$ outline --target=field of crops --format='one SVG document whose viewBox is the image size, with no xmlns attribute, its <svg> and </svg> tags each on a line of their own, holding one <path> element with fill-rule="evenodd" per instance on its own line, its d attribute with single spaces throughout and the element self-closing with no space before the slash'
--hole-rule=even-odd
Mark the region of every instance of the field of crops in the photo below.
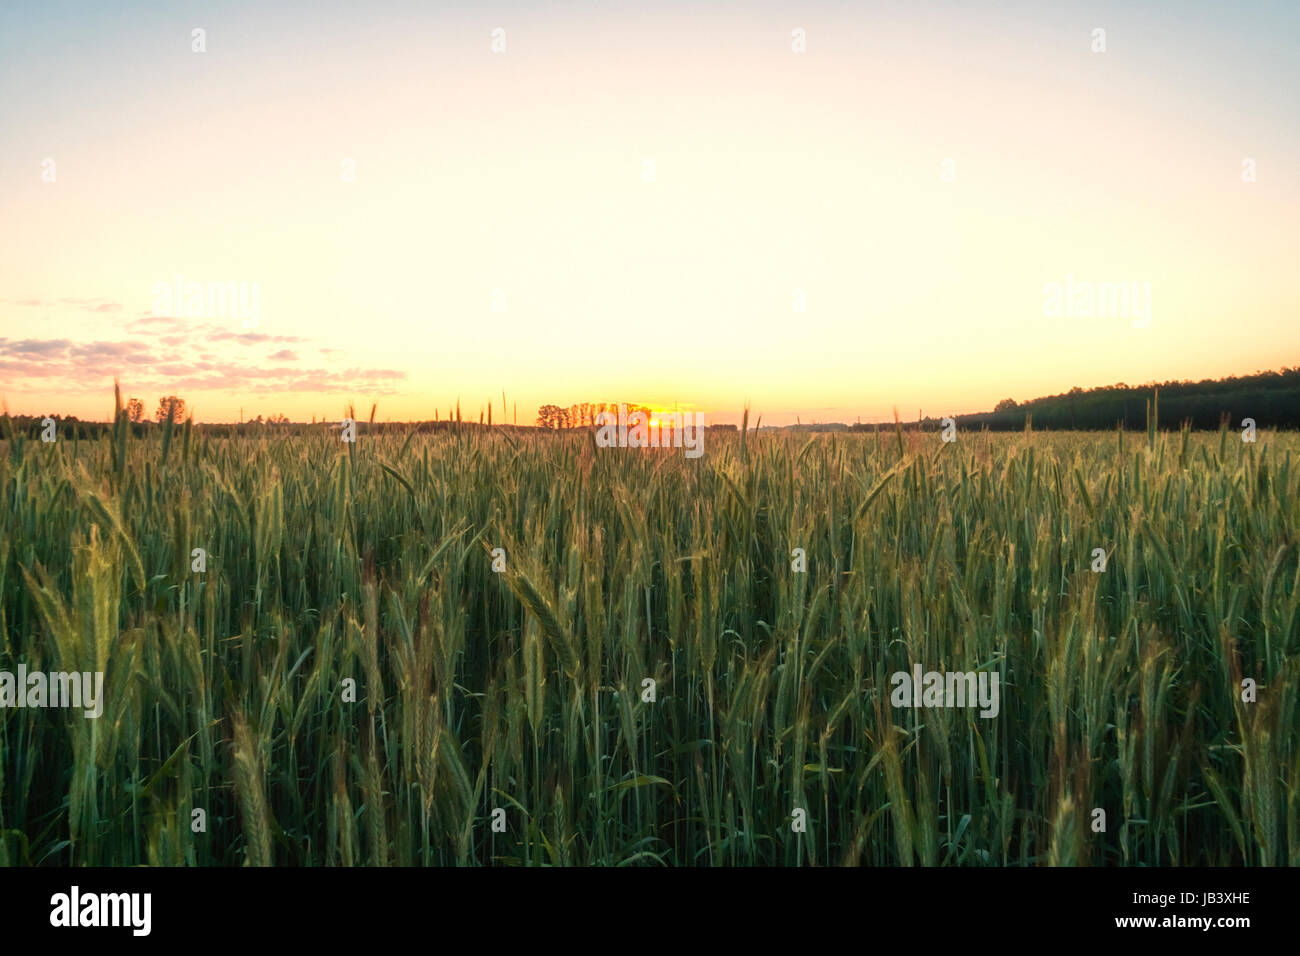
<svg viewBox="0 0 1300 956">
<path fill-rule="evenodd" d="M 589 431 L 558 435 L 468 427 L 429 435 L 362 426 L 354 446 L 324 428 L 265 437 L 212 437 L 198 427 L 48 444 L 15 436 L 0 451 L 0 667 L 105 673 L 102 718 L 71 709 L 0 708 L 0 864 L 385 865 L 1199 865 L 1300 863 L 1300 645 L 1297 638 L 1300 435 L 1263 433 L 1250 445 L 1236 432 L 960 434 L 948 445 L 935 433 L 817 436 L 710 432 L 700 459 L 670 450 L 597 448 Z M 925 670 L 997 672 L 1002 682 L 999 713 L 891 707 L 890 674 Z M 1257 699 L 1243 702 L 1242 679 L 1257 682 Z M 806 552 L 806 572 L 791 570 L 794 548 Z M 1092 571 L 1094 548 L 1106 549 L 1106 570 Z"/>
</svg>

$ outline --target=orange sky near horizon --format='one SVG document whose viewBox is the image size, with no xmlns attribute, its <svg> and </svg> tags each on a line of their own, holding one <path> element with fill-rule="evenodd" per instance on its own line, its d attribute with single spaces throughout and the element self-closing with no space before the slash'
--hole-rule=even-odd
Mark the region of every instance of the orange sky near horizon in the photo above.
<svg viewBox="0 0 1300 956">
<path fill-rule="evenodd" d="M 1002 15 L 994 5 L 935 4 L 852 10 L 831 4 L 557 6 L 536 12 L 500 2 L 452 13 L 382 2 L 363 8 L 326 3 L 307 17 L 236 2 L 174 15 L 136 4 L 94 13 L 0 11 L 0 391 L 10 412 L 110 419 L 114 377 L 152 413 L 161 394 L 181 394 L 203 422 L 284 413 L 296 421 L 339 418 L 350 403 L 381 420 L 428 420 L 459 403 L 467 420 L 491 403 L 531 425 L 539 405 L 605 401 L 704 411 L 710 423 L 739 422 L 746 400 L 766 424 L 960 414 L 1083 386 L 1211 378 L 1300 364 L 1300 136 L 1294 7 L 1260 3 L 1228 14 L 1105 3 Z M 1136 284 L 1149 293 L 1149 314 L 1104 315 L 1081 299 L 1054 313 L 1047 290 L 1064 283 Z M 186 305 L 185 283 L 256 290 L 257 316 Z M 1106 52 L 1090 49 L 1098 25 L 1106 28 Z M 205 28 L 205 52 L 193 51 L 192 28 Z M 792 50 L 794 29 L 806 30 L 806 53 Z M 181 301 L 159 302 L 180 275 Z M 504 29 L 505 51 L 492 52 L 493 29 Z"/>
</svg>

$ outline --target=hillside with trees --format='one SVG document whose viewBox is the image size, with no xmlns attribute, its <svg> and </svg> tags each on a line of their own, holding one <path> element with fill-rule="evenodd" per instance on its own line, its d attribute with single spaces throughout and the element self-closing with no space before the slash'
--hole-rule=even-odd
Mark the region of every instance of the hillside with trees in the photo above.
<svg viewBox="0 0 1300 956">
<path fill-rule="evenodd" d="M 1023 429 L 1028 421 L 1035 429 L 1111 429 L 1121 426 L 1135 429 L 1146 428 L 1148 403 L 1158 404 L 1158 420 L 1161 427 L 1176 428 L 1189 421 L 1194 428 L 1216 429 L 1224 419 L 1237 426 L 1243 418 L 1253 418 L 1262 427 L 1300 427 L 1300 366 L 1250 375 L 1192 382 L 1175 381 L 1134 386 L 1122 383 L 1090 389 L 1074 388 L 1066 393 L 1020 402 L 1010 398 L 1000 401 L 991 412 L 955 416 L 960 428 Z"/>
</svg>

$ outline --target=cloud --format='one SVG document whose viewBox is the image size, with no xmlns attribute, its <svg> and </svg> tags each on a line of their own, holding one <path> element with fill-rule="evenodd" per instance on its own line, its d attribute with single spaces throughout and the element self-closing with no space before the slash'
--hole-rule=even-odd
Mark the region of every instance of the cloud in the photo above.
<svg viewBox="0 0 1300 956">
<path fill-rule="evenodd" d="M 29 361 L 17 361 L 0 359 L 0 372 L 7 376 L 11 375 L 20 378 L 45 378 L 53 374 L 51 367 L 44 363 Z"/>
<path fill-rule="evenodd" d="M 181 393 L 185 391 L 236 391 L 259 395 L 311 392 L 330 393 L 351 393 L 362 391 L 380 395 L 397 394 L 396 384 L 407 378 L 407 373 L 401 370 L 356 368 L 343 371 L 285 368 L 254 369 L 237 363 L 198 363 L 164 365 L 156 370 L 168 377 L 156 383 L 158 387 Z"/>
<path fill-rule="evenodd" d="M 156 316 L 149 313 L 144 316 L 136 319 L 129 323 L 131 327 L 140 327 L 161 326 L 172 332 L 186 331 L 191 324 L 184 319 L 170 316 Z"/>
<path fill-rule="evenodd" d="M 23 380 L 40 380 L 42 388 L 56 388 L 72 392 L 94 392 L 110 386 L 117 375 L 132 392 L 158 389 L 168 393 L 201 390 L 254 393 L 260 395 L 290 392 L 369 392 L 380 395 L 396 394 L 395 385 L 408 377 L 404 370 L 354 367 L 345 370 L 305 369 L 284 365 L 259 368 L 233 358 L 223 359 L 210 353 L 201 353 L 192 360 L 179 351 L 159 356 L 149 340 L 101 341 L 74 343 L 67 340 L 0 340 L 0 386 L 20 386 Z M 286 349 L 268 356 L 275 361 L 297 361 L 297 354 Z"/>
<path fill-rule="evenodd" d="M 134 395 L 156 390 L 166 395 L 205 391 L 248 393 L 260 396 L 291 393 L 368 393 L 381 396 L 395 394 L 409 373 L 398 369 L 353 367 L 345 369 L 303 368 L 288 364 L 301 361 L 301 351 L 285 347 L 266 352 L 263 359 L 247 352 L 250 346 L 310 344 L 310 340 L 300 336 L 233 330 L 220 324 L 168 316 L 139 315 L 117 319 L 123 338 L 82 341 L 67 338 L 35 339 L 0 338 L 0 388 L 21 388 L 25 381 L 43 389 L 86 393 L 111 388 L 115 376 Z M 94 312 L 116 312 L 115 303 L 103 299 L 63 300 Z M 338 348 L 319 347 L 312 350 L 330 358 L 347 354 Z M 276 364 L 258 367 L 263 361 Z"/>
<path fill-rule="evenodd" d="M 72 305 L 94 313 L 113 313 L 121 311 L 124 307 L 120 303 L 104 298 L 78 299 L 74 298 L 64 298 L 59 301 L 65 304 Z"/>
<path fill-rule="evenodd" d="M 134 319 L 128 323 L 128 327 L 149 334 L 165 333 L 165 337 L 160 339 L 164 344 L 177 345 L 187 341 L 194 341 L 196 345 L 203 343 L 228 342 L 241 345 L 276 344 L 298 344 L 310 341 L 300 336 L 286 335 L 275 335 L 264 332 L 238 331 L 222 324 L 170 316 L 157 316 L 149 314 Z"/>
<path fill-rule="evenodd" d="M 17 355 L 21 354 L 34 355 L 60 355 L 66 352 L 72 344 L 68 339 L 45 340 L 27 339 L 11 343 L 7 338 L 0 338 L 0 354 Z"/>
<path fill-rule="evenodd" d="M 134 355 L 147 349 L 148 343 L 127 341 L 117 342 L 98 341 L 82 345 L 74 345 L 71 351 L 72 359 L 91 359 L 95 360 L 114 359 L 129 360 Z"/>
<path fill-rule="evenodd" d="M 205 332 L 205 336 L 208 341 L 232 341 L 239 344 L 282 343 L 300 343 L 308 341 L 302 337 L 281 335 L 275 336 L 264 333 L 243 332 L 239 333 L 222 329 L 218 326 L 212 325 L 206 325 L 201 327 Z"/>
<path fill-rule="evenodd" d="M 45 301 L 35 298 L 5 300 L 10 304 L 29 307 L 47 307 L 59 304 L 68 305 L 94 313 L 105 314 L 116 313 L 122 311 L 124 307 L 121 303 L 105 298 L 96 298 L 82 299 L 65 297 L 57 301 Z"/>
</svg>

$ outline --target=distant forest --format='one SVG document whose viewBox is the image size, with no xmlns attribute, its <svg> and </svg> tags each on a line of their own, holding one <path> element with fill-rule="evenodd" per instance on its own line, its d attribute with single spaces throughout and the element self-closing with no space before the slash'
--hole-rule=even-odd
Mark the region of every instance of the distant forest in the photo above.
<svg viewBox="0 0 1300 956">
<path fill-rule="evenodd" d="M 1300 367 L 1277 371 L 1259 372 L 1253 375 L 1198 381 L 1173 381 L 1140 385 L 1117 384 L 1089 389 L 1076 387 L 1065 393 L 1018 402 L 1011 398 L 1000 400 L 992 411 L 952 416 L 962 429 L 1022 430 L 1026 427 L 1049 430 L 1076 430 L 1146 429 L 1150 408 L 1160 429 L 1177 429 L 1187 422 L 1196 429 L 1217 429 L 1224 420 L 1239 428 L 1242 418 L 1252 418 L 1260 428 L 1300 428 Z M 894 427 L 892 422 L 848 425 L 839 423 L 787 426 L 798 431 L 872 431 Z M 926 416 L 920 420 L 905 420 L 901 424 L 906 428 L 940 429 L 943 416 Z"/>
<path fill-rule="evenodd" d="M 1193 428 L 1217 429 L 1224 420 L 1237 427 L 1243 418 L 1253 418 L 1260 428 L 1300 427 L 1300 367 L 1243 376 L 1193 382 L 1167 382 L 1134 387 L 1123 383 L 1084 390 L 1077 387 L 1064 394 L 1042 397 L 1020 403 L 1005 398 L 991 412 L 954 416 L 960 428 L 1023 429 L 1028 421 L 1036 429 L 1081 429 L 1146 428 L 1148 402 L 1158 409 L 1158 427 L 1176 429 L 1189 422 Z"/>
</svg>

